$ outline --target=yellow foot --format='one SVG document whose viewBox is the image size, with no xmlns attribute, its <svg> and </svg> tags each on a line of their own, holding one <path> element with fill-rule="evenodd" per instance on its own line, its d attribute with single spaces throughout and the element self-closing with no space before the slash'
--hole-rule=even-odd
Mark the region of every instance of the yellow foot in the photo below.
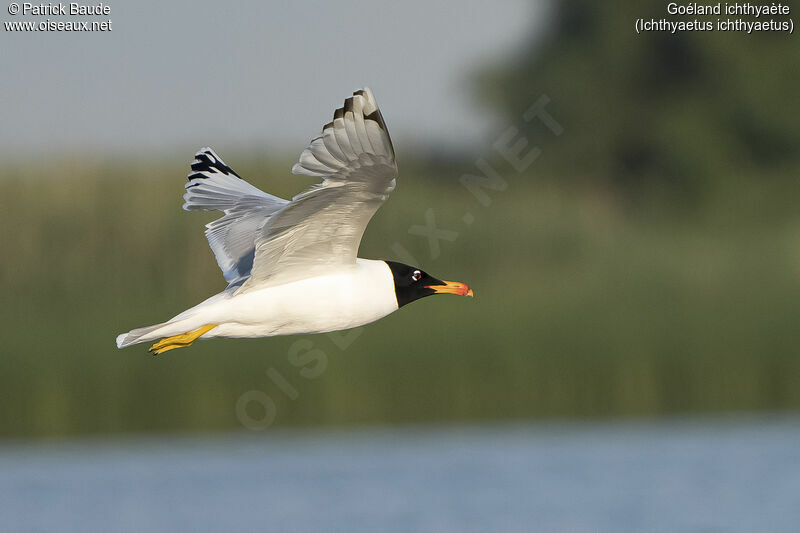
<svg viewBox="0 0 800 533">
<path fill-rule="evenodd" d="M 208 324 L 196 330 L 173 336 L 165 338 L 151 346 L 149 350 L 151 352 L 155 355 L 159 355 L 165 352 L 178 348 L 190 346 L 198 338 L 217 326 L 217 324 Z"/>
</svg>

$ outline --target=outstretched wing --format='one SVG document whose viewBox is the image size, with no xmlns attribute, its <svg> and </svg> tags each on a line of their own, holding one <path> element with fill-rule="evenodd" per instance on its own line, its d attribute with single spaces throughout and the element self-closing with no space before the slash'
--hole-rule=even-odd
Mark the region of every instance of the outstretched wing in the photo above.
<svg viewBox="0 0 800 533">
<path fill-rule="evenodd" d="M 292 173 L 320 177 L 323 181 L 300 194 L 267 221 L 256 243 L 255 261 L 250 277 L 239 290 L 243 292 L 259 287 L 279 284 L 313 275 L 333 265 L 355 263 L 361 238 L 370 219 L 395 187 L 397 172 L 394 151 L 386 125 L 371 90 L 364 88 L 346 99 L 343 107 L 336 110 L 332 121 L 324 126 L 321 134 L 301 153 L 299 161 L 292 169 Z"/>
<path fill-rule="evenodd" d="M 287 200 L 265 193 L 242 179 L 210 148 L 203 148 L 196 155 L 186 188 L 184 210 L 217 210 L 223 212 L 224 216 L 206 225 L 206 237 L 227 282 L 232 285 L 240 283 L 249 275 L 253 264 L 256 240 L 270 216 L 289 204 Z"/>
</svg>

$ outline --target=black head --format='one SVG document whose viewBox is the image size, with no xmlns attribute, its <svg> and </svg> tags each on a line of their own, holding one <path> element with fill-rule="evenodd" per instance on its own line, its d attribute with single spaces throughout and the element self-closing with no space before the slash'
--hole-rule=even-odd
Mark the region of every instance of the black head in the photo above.
<svg viewBox="0 0 800 533">
<path fill-rule="evenodd" d="M 401 263 L 389 261 L 385 261 L 391 270 L 394 279 L 395 293 L 399 308 L 421 298 L 435 294 L 456 294 L 466 296 L 473 296 L 473 291 L 465 284 L 459 282 L 443 281 L 433 277 L 418 268 Z"/>
</svg>

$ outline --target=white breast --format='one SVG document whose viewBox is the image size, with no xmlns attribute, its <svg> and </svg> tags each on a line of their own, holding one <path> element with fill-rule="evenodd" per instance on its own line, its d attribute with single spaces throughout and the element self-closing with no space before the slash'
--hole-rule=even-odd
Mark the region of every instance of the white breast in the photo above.
<svg viewBox="0 0 800 533">
<path fill-rule="evenodd" d="M 205 321 L 220 325 L 203 337 L 254 337 L 327 332 L 361 326 L 383 317 L 398 309 L 392 273 L 386 262 L 358 259 L 356 265 L 333 268 L 324 275 L 258 290 L 235 296 L 211 306 L 203 312 Z"/>
</svg>

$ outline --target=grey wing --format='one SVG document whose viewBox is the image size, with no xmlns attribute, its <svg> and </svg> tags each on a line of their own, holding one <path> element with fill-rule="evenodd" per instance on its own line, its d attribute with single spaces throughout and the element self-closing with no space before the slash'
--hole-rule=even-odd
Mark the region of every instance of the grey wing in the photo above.
<svg viewBox="0 0 800 533">
<path fill-rule="evenodd" d="M 240 284 L 250 275 L 255 253 L 255 243 L 269 217 L 290 203 L 286 200 L 266 193 L 242 179 L 210 148 L 204 148 L 196 154 L 186 186 L 184 210 L 217 210 L 223 212 L 223 216 L 206 225 L 206 236 L 220 268 L 229 286 Z"/>
<path fill-rule="evenodd" d="M 313 140 L 292 169 L 293 173 L 321 177 L 323 181 L 300 194 L 268 220 L 256 242 L 255 262 L 250 277 L 239 290 L 245 292 L 257 287 L 274 285 L 311 276 L 334 264 L 355 264 L 361 238 L 370 219 L 395 187 L 397 169 L 394 151 L 386 125 L 371 91 L 365 87 L 346 100 L 343 107 L 335 111 L 333 120 L 324 126 L 321 135 Z"/>
</svg>

